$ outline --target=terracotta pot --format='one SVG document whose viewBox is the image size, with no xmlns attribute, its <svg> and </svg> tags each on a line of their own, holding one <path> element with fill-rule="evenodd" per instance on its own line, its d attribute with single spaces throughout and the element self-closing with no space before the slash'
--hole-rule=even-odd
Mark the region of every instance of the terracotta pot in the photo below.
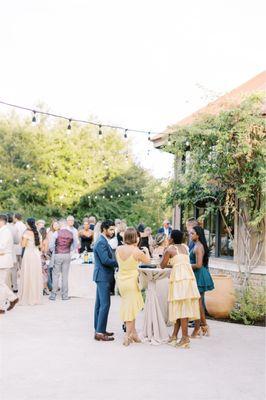
<svg viewBox="0 0 266 400">
<path fill-rule="evenodd" d="M 217 318 L 224 318 L 228 317 L 230 313 L 234 306 L 236 300 L 232 277 L 225 275 L 211 275 L 214 282 L 215 289 L 211 291 L 205 292 L 205 298 L 206 308 L 210 316 Z"/>
</svg>

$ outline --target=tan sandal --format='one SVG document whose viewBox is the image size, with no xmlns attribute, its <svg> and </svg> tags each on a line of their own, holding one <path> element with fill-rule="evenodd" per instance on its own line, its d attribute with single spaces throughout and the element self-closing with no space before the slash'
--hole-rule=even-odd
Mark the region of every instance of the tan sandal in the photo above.
<svg viewBox="0 0 266 400">
<path fill-rule="evenodd" d="M 177 337 L 175 336 L 171 336 L 168 340 L 168 342 L 167 343 L 172 346 L 175 346 L 177 343 Z"/>
<path fill-rule="evenodd" d="M 142 342 L 138 335 L 136 334 L 132 334 L 134 335 L 130 335 L 129 340 L 130 338 L 132 342 L 141 343 L 142 343 Z"/>
<path fill-rule="evenodd" d="M 190 336 L 191 339 L 201 339 L 202 337 L 202 333 L 201 328 L 197 329 L 194 329 L 191 335 Z"/>
<path fill-rule="evenodd" d="M 180 341 L 177 343 L 176 343 L 175 347 L 179 349 L 189 349 L 190 347 L 190 341 L 189 337 L 182 337 Z"/>
<path fill-rule="evenodd" d="M 210 336 L 210 328 L 207 324 L 202 326 L 201 327 L 201 331 L 203 336 Z"/>
<path fill-rule="evenodd" d="M 127 335 L 125 335 L 123 343 L 124 346 L 129 346 L 133 341 L 131 337 Z"/>
</svg>

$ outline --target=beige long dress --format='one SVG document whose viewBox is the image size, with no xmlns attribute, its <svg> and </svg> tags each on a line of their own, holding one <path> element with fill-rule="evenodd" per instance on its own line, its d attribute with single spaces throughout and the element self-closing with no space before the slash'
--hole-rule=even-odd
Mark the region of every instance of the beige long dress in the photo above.
<svg viewBox="0 0 266 400">
<path fill-rule="evenodd" d="M 19 305 L 35 305 L 42 304 L 43 298 L 43 281 L 41 260 L 41 256 L 40 252 L 38 248 L 35 244 L 34 238 L 26 232 L 23 236 L 24 238 L 28 239 L 27 243 L 22 260 L 20 281 L 19 294 Z"/>
</svg>

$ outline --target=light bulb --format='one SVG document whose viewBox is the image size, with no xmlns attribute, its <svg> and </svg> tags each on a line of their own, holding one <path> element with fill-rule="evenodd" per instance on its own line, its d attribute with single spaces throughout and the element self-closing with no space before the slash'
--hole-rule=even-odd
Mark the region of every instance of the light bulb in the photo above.
<svg viewBox="0 0 266 400">
<path fill-rule="evenodd" d="M 37 122 L 36 116 L 36 112 L 34 109 L 32 119 L 32 123 L 34 126 Z"/>
</svg>

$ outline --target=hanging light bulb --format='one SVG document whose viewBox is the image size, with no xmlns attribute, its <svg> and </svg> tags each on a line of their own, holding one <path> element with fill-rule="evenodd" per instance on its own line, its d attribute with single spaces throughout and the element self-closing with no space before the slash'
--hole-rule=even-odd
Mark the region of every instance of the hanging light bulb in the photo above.
<svg viewBox="0 0 266 400">
<path fill-rule="evenodd" d="M 101 129 L 102 125 L 99 125 L 99 129 L 98 134 L 100 139 L 102 136 L 102 130 Z"/>
<path fill-rule="evenodd" d="M 67 128 L 67 134 L 70 134 L 71 128 L 71 121 L 73 120 L 69 119 L 69 122 Z"/>
<path fill-rule="evenodd" d="M 127 133 L 128 129 L 125 129 L 124 132 L 124 137 L 126 140 L 128 136 Z"/>
<path fill-rule="evenodd" d="M 36 116 L 36 112 L 37 111 L 33 110 L 32 123 L 34 125 L 35 125 L 37 121 Z"/>
</svg>

